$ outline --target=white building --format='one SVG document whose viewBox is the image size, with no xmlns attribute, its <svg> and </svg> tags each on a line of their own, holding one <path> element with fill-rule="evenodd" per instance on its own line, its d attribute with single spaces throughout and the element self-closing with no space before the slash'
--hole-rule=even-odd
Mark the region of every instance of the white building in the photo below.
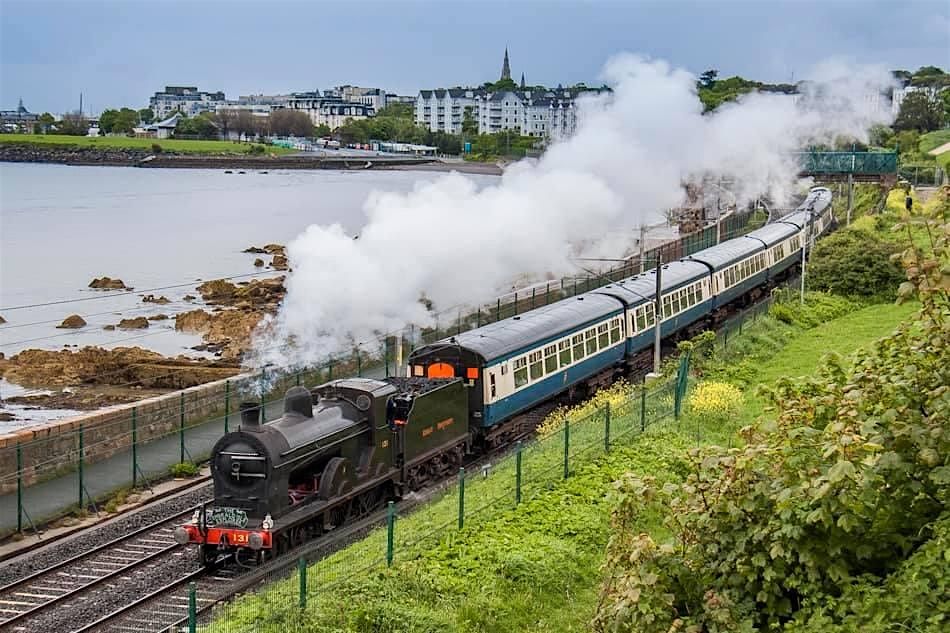
<svg viewBox="0 0 950 633">
<path fill-rule="evenodd" d="M 452 88 L 453 89 L 421 90 L 415 101 L 415 117 L 416 123 L 429 129 L 434 132 L 443 132 L 457 135 L 461 134 L 466 110 L 470 112 L 476 122 L 478 118 L 478 101 L 485 92 L 473 89 Z"/>
<path fill-rule="evenodd" d="M 288 103 L 288 108 L 306 112 L 315 126 L 326 125 L 332 130 L 344 125 L 348 119 L 359 120 L 375 116 L 375 108 L 361 103 L 343 101 L 340 97 L 328 96 L 322 96 L 317 92 L 294 94 Z"/>
<path fill-rule="evenodd" d="M 149 105 L 157 119 L 163 119 L 177 111 L 191 117 L 203 112 L 214 112 L 218 105 L 226 105 L 226 99 L 223 92 L 212 92 L 198 91 L 197 87 L 191 86 L 166 86 L 164 91 L 157 92 L 149 99 Z"/>
</svg>

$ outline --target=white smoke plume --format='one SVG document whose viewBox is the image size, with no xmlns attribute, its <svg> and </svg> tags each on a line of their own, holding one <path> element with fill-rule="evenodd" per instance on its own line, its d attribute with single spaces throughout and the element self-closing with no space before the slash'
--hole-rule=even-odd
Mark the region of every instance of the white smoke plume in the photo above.
<svg viewBox="0 0 950 633">
<path fill-rule="evenodd" d="M 418 186 L 410 193 L 373 193 L 364 204 L 366 223 L 355 240 L 339 226 L 311 226 L 287 247 L 292 272 L 286 280 L 287 295 L 276 317 L 267 320 L 258 332 L 249 363 L 301 367 L 324 362 L 328 356 L 351 351 L 355 341 L 367 341 L 410 325 L 430 326 L 434 315 L 419 301 L 424 295 L 436 310 L 492 299 L 519 274 L 562 275 L 576 270 L 572 256 L 617 256 L 640 224 L 654 222 L 683 199 L 682 181 L 692 175 L 720 174 L 734 181 L 739 203 L 764 195 L 786 202 L 795 189 L 797 167 L 790 154 L 806 144 L 847 134 L 861 139 L 870 123 L 886 122 L 880 112 L 867 110 L 867 96 L 886 90 L 891 78 L 884 69 L 829 63 L 817 70 L 816 79 L 797 100 L 787 95 L 751 94 L 704 116 L 696 92 L 694 75 L 665 63 L 624 53 L 608 61 L 603 76 L 614 91 L 580 101 L 578 131 L 570 138 L 555 144 L 537 161 L 523 161 L 507 169 L 497 184 L 479 188 L 466 176 L 452 173 Z"/>
</svg>

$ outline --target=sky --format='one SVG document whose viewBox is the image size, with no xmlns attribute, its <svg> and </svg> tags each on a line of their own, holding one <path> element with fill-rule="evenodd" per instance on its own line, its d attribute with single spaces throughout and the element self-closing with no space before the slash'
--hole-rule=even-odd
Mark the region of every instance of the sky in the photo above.
<svg viewBox="0 0 950 633">
<path fill-rule="evenodd" d="M 60 113 L 77 109 L 81 92 L 84 96 L 84 111 L 96 113 L 108 107 L 146 107 L 151 94 L 167 85 L 193 85 L 208 91 L 223 90 L 229 99 L 246 94 L 275 94 L 353 84 L 413 95 L 420 89 L 478 84 L 498 79 L 505 47 L 509 48 L 513 78 L 519 79 L 523 71 L 529 84 L 600 83 L 602 70 L 609 57 L 624 51 L 665 59 L 696 74 L 713 67 L 723 76 L 739 75 L 763 81 L 784 82 L 807 78 L 810 67 L 830 57 L 912 70 L 926 64 L 950 68 L 950 0 L 799 0 L 531 1 L 393 0 L 385 2 L 276 0 L 104 1 L 0 0 L 0 109 L 14 108 L 21 97 L 29 111 Z"/>
</svg>

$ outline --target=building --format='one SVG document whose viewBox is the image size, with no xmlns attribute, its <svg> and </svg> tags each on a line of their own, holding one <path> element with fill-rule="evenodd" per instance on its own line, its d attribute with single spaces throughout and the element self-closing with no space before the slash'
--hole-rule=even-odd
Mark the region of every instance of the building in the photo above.
<svg viewBox="0 0 950 633">
<path fill-rule="evenodd" d="M 434 132 L 443 132 L 457 135 L 462 133 L 462 125 L 468 113 L 477 125 L 479 134 L 490 134 L 508 130 L 517 131 L 520 135 L 551 139 L 567 137 L 575 132 L 577 123 L 575 101 L 582 95 L 599 93 L 602 89 L 589 89 L 584 86 L 540 91 L 526 89 L 524 75 L 522 73 L 520 89 L 508 89 L 497 91 L 483 89 L 461 88 L 421 90 L 415 102 L 415 122 Z M 511 80 L 510 59 L 506 48 L 500 80 Z"/>
<path fill-rule="evenodd" d="M 406 104 L 410 105 L 414 107 L 416 100 L 415 96 L 402 95 L 398 95 L 394 93 L 388 93 L 386 96 L 386 102 L 388 106 L 395 103 Z"/>
<path fill-rule="evenodd" d="M 338 87 L 331 91 L 327 91 L 332 96 L 339 96 L 343 101 L 361 104 L 372 107 L 375 112 L 383 108 L 387 105 L 387 96 L 386 91 L 378 88 L 365 88 L 357 86 L 348 85 L 338 86 Z"/>
<path fill-rule="evenodd" d="M 483 90 L 477 89 L 451 88 L 453 89 L 421 90 L 415 101 L 415 120 L 417 124 L 425 127 L 434 132 L 443 132 L 457 135 L 462 133 L 462 127 L 467 110 L 474 121 L 478 122 L 479 102 L 486 94 Z"/>
<path fill-rule="evenodd" d="M 39 115 L 29 112 L 23 104 L 22 98 L 18 103 L 17 109 L 13 110 L 4 110 L 0 111 L 0 125 L 4 130 L 11 131 L 22 130 L 28 132 L 32 132 L 33 126 L 39 119 Z"/>
<path fill-rule="evenodd" d="M 219 105 L 227 104 L 224 92 L 212 92 L 198 91 L 197 87 L 191 86 L 166 86 L 164 91 L 157 92 L 149 99 L 149 105 L 157 119 L 163 119 L 177 111 L 191 117 L 204 112 L 214 112 Z"/>
<path fill-rule="evenodd" d="M 360 103 L 345 101 L 339 96 L 325 94 L 320 96 L 319 91 L 301 93 L 294 93 L 286 107 L 304 112 L 310 117 L 315 126 L 326 125 L 332 130 L 345 124 L 348 119 L 359 120 L 375 116 L 375 110 L 372 106 Z"/>
</svg>

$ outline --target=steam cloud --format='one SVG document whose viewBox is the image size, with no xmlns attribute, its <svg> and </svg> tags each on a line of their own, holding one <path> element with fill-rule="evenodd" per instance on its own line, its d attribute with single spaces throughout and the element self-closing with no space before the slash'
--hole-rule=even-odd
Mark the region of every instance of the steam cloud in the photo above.
<svg viewBox="0 0 950 633">
<path fill-rule="evenodd" d="M 431 324 L 434 315 L 419 300 L 424 295 L 436 310 L 492 299 L 519 274 L 562 275 L 575 270 L 573 256 L 619 256 L 630 241 L 637 226 L 662 219 L 662 211 L 682 203 L 684 177 L 716 174 L 735 181 L 734 192 L 740 204 L 761 195 L 786 203 L 796 188 L 796 166 L 789 154 L 810 143 L 846 134 L 862 140 L 870 124 L 888 122 L 867 100 L 886 90 L 892 80 L 883 68 L 854 66 L 836 60 L 820 66 L 797 100 L 785 95 L 751 94 L 704 117 L 696 92 L 694 75 L 661 62 L 623 53 L 607 62 L 603 75 L 614 92 L 580 100 L 577 134 L 554 145 L 537 161 L 522 161 L 509 168 L 495 185 L 478 188 L 472 180 L 455 172 L 418 186 L 410 193 L 373 193 L 363 206 L 368 220 L 356 241 L 339 226 L 311 226 L 287 247 L 291 267 L 286 296 L 278 314 L 261 325 L 248 361 L 253 365 L 308 366 L 352 349 L 355 342 L 369 342 L 382 333 Z"/>
</svg>

